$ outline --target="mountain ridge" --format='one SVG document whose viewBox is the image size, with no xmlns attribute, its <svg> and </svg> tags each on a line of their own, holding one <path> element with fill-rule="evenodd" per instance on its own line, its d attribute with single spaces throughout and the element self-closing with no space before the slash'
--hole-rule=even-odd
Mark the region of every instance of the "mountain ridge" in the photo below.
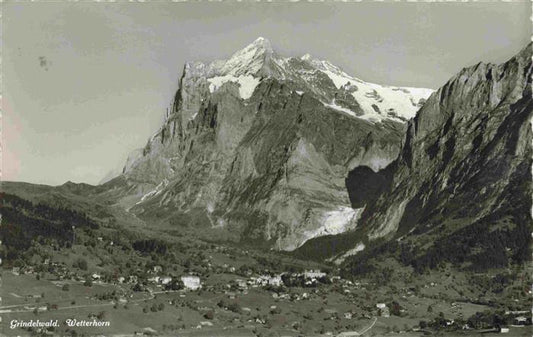
<svg viewBox="0 0 533 337">
<path fill-rule="evenodd" d="M 344 177 L 351 168 L 365 163 L 375 171 L 387 165 L 398 153 L 407 118 L 412 116 L 432 90 L 380 86 L 349 76 L 330 63 L 307 57 L 281 57 L 274 52 L 268 40 L 260 38 L 232 55 L 228 60 L 208 63 L 186 62 L 173 105 L 162 126 L 150 139 L 142 152 L 130 157 L 123 173 L 130 196 L 125 206 L 140 216 L 162 217 L 154 213 L 185 213 L 199 206 L 214 228 L 238 225 L 230 231 L 274 241 L 279 249 L 294 249 L 313 236 L 355 228 L 357 211 L 348 212 L 350 204 L 343 182 Z M 251 192 L 245 183 L 255 181 L 255 189 L 264 189 L 262 193 Z M 291 192 L 305 197 L 295 205 L 290 199 Z M 256 195 L 253 202 L 237 197 L 242 193 Z M 293 175 L 303 182 L 300 186 L 291 186 Z M 167 215 L 165 222 L 182 215 Z M 285 155 L 274 154 L 272 149 L 278 148 Z M 273 163 L 263 163 L 264 158 L 269 158 Z M 316 193 L 321 188 L 329 193 Z M 321 129 L 323 136 L 314 134 Z M 306 208 L 305 199 L 312 206 Z M 281 135 L 278 130 L 287 130 Z M 340 125 L 339 121 L 351 127 Z"/>
<path fill-rule="evenodd" d="M 406 139 L 397 159 L 385 169 L 375 173 L 354 169 L 347 179 L 347 187 L 351 192 L 353 203 L 366 205 L 356 231 L 348 234 L 308 243 L 298 254 L 305 255 L 320 250 L 327 253 L 323 255 L 344 265 L 349 274 L 362 266 L 364 259 L 370 259 L 378 248 L 361 254 L 365 247 L 381 240 L 380 248 L 399 241 L 410 257 L 403 262 L 418 269 L 431 268 L 450 262 L 460 268 L 491 268 L 487 261 L 494 260 L 494 266 L 505 267 L 513 261 L 521 263 L 529 257 L 529 233 L 532 227 L 531 211 L 532 121 L 533 103 L 531 84 L 533 48 L 531 42 L 517 55 L 499 65 L 481 63 L 463 69 L 432 95 L 414 119 L 409 122 Z M 376 182 L 378 187 L 372 186 L 361 196 L 356 189 L 367 180 Z"/>
</svg>

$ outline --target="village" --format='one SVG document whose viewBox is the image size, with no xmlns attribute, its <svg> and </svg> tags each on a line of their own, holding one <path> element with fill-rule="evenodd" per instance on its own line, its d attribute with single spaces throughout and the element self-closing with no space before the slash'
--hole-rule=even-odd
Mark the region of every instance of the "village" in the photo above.
<svg viewBox="0 0 533 337">
<path fill-rule="evenodd" d="M 252 314 L 252 308 L 239 304 L 241 299 L 253 292 L 267 293 L 275 303 L 266 309 L 272 315 L 281 314 L 285 303 L 327 303 L 326 299 L 334 292 L 344 298 L 346 303 L 357 299 L 357 292 L 366 293 L 371 286 L 365 282 L 355 282 L 318 270 L 305 270 L 301 272 L 286 272 L 278 273 L 266 272 L 258 274 L 227 264 L 223 264 L 217 267 L 217 274 L 227 276 L 227 282 L 209 282 L 210 276 L 203 277 L 201 273 L 190 273 L 178 276 L 166 272 L 163 266 L 155 265 L 142 276 L 136 275 L 111 275 L 102 272 L 82 273 L 64 264 L 45 260 L 45 266 L 53 283 L 64 291 L 68 291 L 72 284 L 78 284 L 84 287 L 115 287 L 113 291 L 96 294 L 90 299 L 115 307 L 142 304 L 163 295 L 178 294 L 178 299 L 168 299 L 166 305 L 186 305 L 202 314 L 202 319 L 195 325 L 181 325 L 179 330 L 211 328 L 216 324 L 213 320 L 215 310 L 210 306 L 200 306 L 178 300 L 193 296 L 200 297 L 202 293 L 216 295 L 221 298 L 216 304 L 218 308 L 247 317 Z M 365 306 L 341 311 L 336 308 L 322 308 L 317 311 L 333 322 L 357 320 L 388 319 L 392 317 L 405 317 L 409 315 L 408 310 L 397 302 L 376 302 Z M 429 329 L 432 324 L 440 324 L 442 328 L 466 331 L 474 329 L 478 332 L 495 333 L 508 333 L 511 327 L 519 328 L 532 325 L 527 311 L 507 311 L 505 315 L 513 318 L 510 326 L 484 324 L 477 328 L 470 326 L 466 320 L 441 317 L 441 322 L 421 322 L 413 328 L 398 328 L 396 332 L 407 331 L 423 333 Z M 19 306 L 18 309 L 36 314 L 61 310 L 61 305 L 53 303 L 42 304 L 44 293 L 27 297 L 26 301 L 35 301 L 41 304 Z M 20 276 L 39 277 L 34 266 L 12 267 L 10 274 L 15 277 Z M 268 316 L 253 315 L 243 321 L 261 326 L 268 326 Z M 159 305 L 146 306 L 142 309 L 144 313 L 163 311 L 164 305 L 161 301 Z M 414 289 L 400 289 L 400 298 L 406 299 L 414 298 Z M 461 303 L 452 302 L 450 308 L 452 312 L 460 309 Z M 340 329 L 330 331 L 324 330 L 332 334 L 336 331 L 339 336 L 349 336 Z M 435 281 L 423 286 L 427 289 L 439 286 Z M 104 314 L 92 313 L 87 317 L 96 319 Z M 2 307 L 2 313 L 7 311 Z"/>
</svg>

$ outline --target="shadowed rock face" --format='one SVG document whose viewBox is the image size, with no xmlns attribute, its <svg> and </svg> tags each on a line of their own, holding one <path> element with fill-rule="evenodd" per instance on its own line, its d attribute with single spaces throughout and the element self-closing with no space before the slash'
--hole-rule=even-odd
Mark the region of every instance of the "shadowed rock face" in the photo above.
<svg viewBox="0 0 533 337">
<path fill-rule="evenodd" d="M 275 54 L 267 40 L 259 39 L 225 61 L 186 64 L 174 104 L 161 128 L 149 141 L 143 150 L 129 158 L 122 176 L 108 183 L 116 185 L 119 179 L 123 186 L 120 193 L 113 194 L 126 208 L 143 218 L 168 224 L 190 222 L 192 212 L 205 221 L 203 230 L 229 233 L 234 238 L 278 249 L 293 250 L 310 238 L 327 234 L 338 234 L 355 227 L 362 209 L 352 209 L 344 179 L 351 169 L 363 165 L 377 171 L 385 167 L 398 156 L 405 129 L 405 118 L 414 115 L 420 104 L 432 91 L 425 89 L 382 87 L 351 77 L 326 61 L 315 60 L 307 56 L 300 58 L 284 58 Z M 383 114 L 370 107 L 371 103 L 382 108 Z"/>
<path fill-rule="evenodd" d="M 502 198 L 511 197 L 505 194 L 515 179 L 526 179 L 529 175 L 524 168 L 531 161 L 531 129 L 529 123 L 532 111 L 531 86 L 531 45 L 518 55 L 502 65 L 480 64 L 463 70 L 435 93 L 408 125 L 406 143 L 398 160 L 398 167 L 394 175 L 392 191 L 383 195 L 375 207 L 375 219 L 368 222 L 373 225 L 372 236 L 384 236 L 397 230 L 411 227 L 427 216 L 433 217 L 445 211 L 448 216 L 459 213 L 476 220 L 504 206 Z M 409 212 L 402 211 L 391 221 L 374 226 L 394 208 L 406 208 Z"/>
<path fill-rule="evenodd" d="M 350 171 L 348 176 L 345 181 L 351 203 L 353 208 L 360 208 L 375 201 L 383 193 L 391 189 L 392 179 L 393 165 L 386 166 L 388 167 L 377 172 L 366 166 L 360 166 Z"/>
<path fill-rule="evenodd" d="M 409 122 L 405 144 L 397 160 L 392 165 L 392 179 L 389 188 L 377 197 L 371 194 L 371 202 L 360 219 L 360 234 L 371 240 L 382 237 L 399 239 L 420 247 L 431 242 L 431 248 L 420 254 L 420 263 L 434 263 L 423 260 L 429 255 L 457 263 L 483 264 L 486 256 L 493 256 L 494 266 L 505 265 L 511 259 L 520 261 L 527 257 L 531 226 L 531 196 L 532 135 L 531 122 L 533 104 L 531 84 L 532 68 L 532 46 L 530 44 L 508 62 L 498 65 L 480 63 L 461 71 L 430 97 L 414 119 Z M 460 251 L 463 257 L 455 256 L 453 250 Z"/>
</svg>

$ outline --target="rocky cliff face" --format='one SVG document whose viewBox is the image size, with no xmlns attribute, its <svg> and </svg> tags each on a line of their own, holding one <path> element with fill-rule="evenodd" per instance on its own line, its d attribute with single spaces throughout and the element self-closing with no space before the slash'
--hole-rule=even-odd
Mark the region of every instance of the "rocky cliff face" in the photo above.
<svg viewBox="0 0 533 337">
<path fill-rule="evenodd" d="M 489 259 L 494 267 L 505 266 L 508 261 L 529 258 L 527 253 L 531 228 L 531 194 L 532 136 L 531 121 L 533 106 L 531 82 L 532 70 L 532 48 L 531 43 L 517 55 L 501 65 L 480 63 L 461 71 L 430 97 L 408 126 L 406 140 L 398 159 L 385 170 L 378 173 L 354 171 L 347 185 L 355 186 L 371 178 L 381 183 L 381 188 L 370 189 L 365 200 L 355 200 L 360 204 L 368 204 L 360 221 L 360 235 L 353 243 L 353 247 L 359 244 L 358 240 L 366 242 L 379 238 L 394 239 L 412 247 L 415 263 L 432 265 L 441 260 L 457 263 L 481 265 Z"/>
<path fill-rule="evenodd" d="M 194 214 L 214 230 L 232 233 L 236 238 L 288 250 L 296 248 L 310 238 L 326 234 L 338 234 L 355 227 L 363 207 L 353 210 L 343 181 L 351 169 L 363 165 L 377 171 L 385 167 L 398 156 L 407 120 L 412 117 L 432 91 L 427 89 L 387 87 L 365 82 L 346 74 L 328 62 L 314 59 L 309 56 L 285 58 L 275 54 L 267 40 L 260 38 L 227 60 L 208 63 L 186 63 L 173 106 L 160 129 L 148 142 L 143 150 L 129 157 L 122 176 L 107 184 L 116 186 L 119 180 L 128 197 L 121 196 L 121 201 L 130 211 L 153 221 L 180 223 Z"/>
</svg>

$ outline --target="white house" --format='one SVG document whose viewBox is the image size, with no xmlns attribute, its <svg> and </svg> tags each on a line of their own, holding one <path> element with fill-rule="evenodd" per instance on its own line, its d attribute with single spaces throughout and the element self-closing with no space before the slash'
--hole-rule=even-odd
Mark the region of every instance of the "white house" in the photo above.
<svg viewBox="0 0 533 337">
<path fill-rule="evenodd" d="M 283 282 L 281 276 L 277 275 L 276 276 L 270 277 L 268 279 L 268 285 L 275 286 L 279 286 L 283 285 Z"/>
<path fill-rule="evenodd" d="M 246 281 L 247 280 L 237 279 L 235 281 L 237 285 L 240 289 L 247 289 L 248 287 L 248 285 Z"/>
<path fill-rule="evenodd" d="M 200 279 L 198 276 L 183 276 L 182 275 L 181 280 L 186 288 L 192 290 L 196 290 L 201 288 L 202 287 Z"/>
<path fill-rule="evenodd" d="M 384 317 L 390 317 L 390 314 L 389 309 L 385 303 L 378 303 L 377 302 L 376 307 L 381 310 L 381 316 Z"/>
<path fill-rule="evenodd" d="M 518 316 L 520 317 L 515 317 L 514 320 L 514 324 L 517 325 L 527 325 L 527 318 L 523 316 Z"/>
<path fill-rule="evenodd" d="M 169 284 L 172 280 L 172 277 L 168 276 L 164 276 L 166 277 L 161 277 L 160 279 L 160 283 L 164 285 L 165 285 Z"/>
<path fill-rule="evenodd" d="M 279 286 L 283 285 L 283 282 L 280 275 L 271 276 L 267 275 L 262 275 L 258 277 L 250 277 L 251 283 L 261 286 L 271 285 L 272 286 Z"/>
<path fill-rule="evenodd" d="M 160 279 L 160 277 L 158 276 L 153 276 L 155 277 L 148 278 L 148 281 L 152 283 L 159 283 Z"/>
<path fill-rule="evenodd" d="M 319 270 L 311 270 L 307 271 L 307 270 L 303 273 L 305 278 L 312 279 L 317 279 L 326 276 L 326 273 L 322 272 Z"/>
</svg>

